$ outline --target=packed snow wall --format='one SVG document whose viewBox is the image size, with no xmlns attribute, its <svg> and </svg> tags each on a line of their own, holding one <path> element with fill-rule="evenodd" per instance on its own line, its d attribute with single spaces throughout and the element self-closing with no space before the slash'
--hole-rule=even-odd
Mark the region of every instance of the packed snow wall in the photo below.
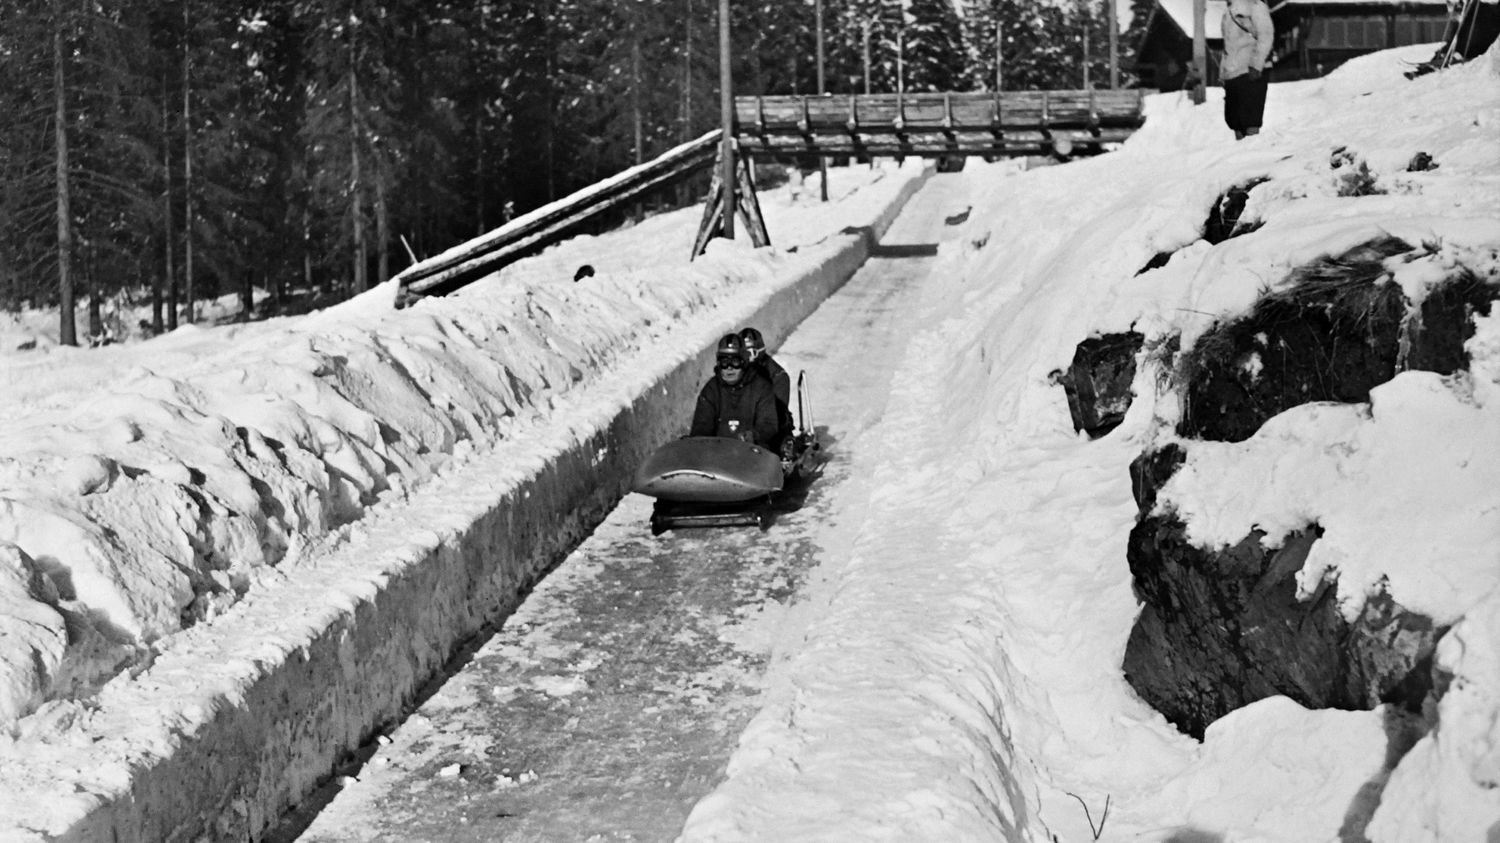
<svg viewBox="0 0 1500 843">
<path fill-rule="evenodd" d="M 704 342 L 696 356 L 668 360 L 630 380 L 633 396 L 578 396 L 569 408 L 553 408 L 562 420 L 477 457 L 412 492 L 397 519 L 367 518 L 329 560 L 290 574 L 264 598 L 192 630 L 140 672 L 111 683 L 82 721 L 68 726 L 72 741 L 28 747 L 24 770 L 6 771 L 15 812 L 0 818 L 0 839 L 73 841 L 259 839 L 357 747 L 407 711 L 413 699 L 465 642 L 506 618 L 533 584 L 626 495 L 633 469 L 652 448 L 683 431 L 720 334 L 750 323 L 759 327 L 773 347 L 854 273 L 923 178 L 911 179 L 869 227 L 846 231 L 815 267 L 779 282 L 774 292 L 739 311 L 718 310 L 722 323 L 690 327 Z M 90 785 L 77 785 L 82 770 Z"/>
</svg>

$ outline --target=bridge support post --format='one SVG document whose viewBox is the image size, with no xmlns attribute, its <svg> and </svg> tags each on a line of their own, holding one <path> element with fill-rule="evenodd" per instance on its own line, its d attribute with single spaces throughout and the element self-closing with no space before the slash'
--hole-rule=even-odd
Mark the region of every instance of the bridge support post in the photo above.
<svg viewBox="0 0 1500 843">
<path fill-rule="evenodd" d="M 747 156 L 735 154 L 730 146 L 735 183 L 726 191 L 722 175 L 727 169 L 722 159 L 715 166 L 709 192 L 693 247 L 691 259 L 704 253 L 710 240 L 719 235 L 733 240 L 733 218 L 736 213 L 743 220 L 751 241 L 755 247 L 769 246 L 770 241 L 761 210 Z"/>
</svg>

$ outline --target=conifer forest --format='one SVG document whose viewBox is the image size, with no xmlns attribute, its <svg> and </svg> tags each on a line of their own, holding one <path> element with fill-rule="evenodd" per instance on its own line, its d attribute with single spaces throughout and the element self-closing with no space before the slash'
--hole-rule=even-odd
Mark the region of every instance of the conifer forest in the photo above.
<svg viewBox="0 0 1500 843">
<path fill-rule="evenodd" d="M 150 305 L 154 332 L 193 321 L 199 301 L 239 293 L 259 317 L 326 305 L 377 285 L 408 265 L 719 127 L 718 0 L 0 0 L 0 308 L 59 307 L 64 344 L 82 344 L 100 333 L 99 303 L 115 296 Z M 921 0 L 730 0 L 734 91 L 738 95 L 817 92 L 817 30 L 822 20 L 825 90 L 832 93 L 1065 89 L 1109 86 L 1105 0 Z M 708 175 L 652 199 L 658 208 L 702 202 Z M 1128 70 L 1129 33 L 1120 33 L 1120 67 Z"/>
</svg>

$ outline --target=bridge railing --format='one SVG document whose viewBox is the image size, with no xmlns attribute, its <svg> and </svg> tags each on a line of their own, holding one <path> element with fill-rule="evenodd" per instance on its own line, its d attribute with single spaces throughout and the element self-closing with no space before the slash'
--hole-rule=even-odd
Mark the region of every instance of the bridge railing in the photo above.
<svg viewBox="0 0 1500 843">
<path fill-rule="evenodd" d="M 1123 140 L 1143 123 L 1143 92 L 1136 90 L 1080 90 L 844 95 L 795 95 L 738 97 L 734 100 L 740 149 L 750 154 L 816 153 L 827 154 L 936 156 L 958 154 L 1010 155 L 1059 151 L 1060 146 L 1081 150 Z"/>
</svg>

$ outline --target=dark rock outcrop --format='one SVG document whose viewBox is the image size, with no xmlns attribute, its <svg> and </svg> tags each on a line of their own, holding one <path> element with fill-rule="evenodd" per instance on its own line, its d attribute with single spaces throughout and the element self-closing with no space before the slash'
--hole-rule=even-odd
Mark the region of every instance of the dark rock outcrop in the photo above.
<svg viewBox="0 0 1500 843">
<path fill-rule="evenodd" d="M 1160 268 L 1165 266 L 1169 263 L 1173 253 L 1171 252 L 1158 252 L 1139 270 L 1134 274 L 1138 276 L 1154 269 Z"/>
<path fill-rule="evenodd" d="M 1229 239 L 1249 233 L 1263 226 L 1263 221 L 1240 222 L 1251 190 L 1268 179 L 1258 178 L 1230 188 L 1215 202 L 1205 223 L 1203 236 L 1210 244 L 1217 244 Z"/>
<path fill-rule="evenodd" d="M 1431 371 L 1446 375 L 1469 368 L 1469 361 L 1464 345 L 1474 334 L 1475 328 L 1473 319 L 1475 315 L 1488 316 L 1495 298 L 1500 297 L 1500 289 L 1485 283 L 1471 273 L 1466 272 L 1432 289 L 1423 300 L 1420 309 L 1407 323 L 1406 351 L 1400 362 L 1405 369 Z"/>
<path fill-rule="evenodd" d="M 1077 346 L 1072 363 L 1066 372 L 1055 374 L 1054 378 L 1065 390 L 1075 431 L 1086 431 L 1091 438 L 1099 438 L 1119 425 L 1130 405 L 1133 395 L 1131 388 L 1136 368 L 1136 357 L 1143 344 L 1143 336 L 1134 332 L 1125 332 L 1087 339 Z"/>
<path fill-rule="evenodd" d="M 1320 533 L 1316 526 L 1287 537 L 1280 548 L 1263 548 L 1258 530 L 1233 546 L 1213 552 L 1194 547 L 1186 541 L 1182 524 L 1173 517 L 1147 516 L 1132 530 L 1128 554 L 1138 594 L 1145 604 L 1128 643 L 1123 668 L 1138 693 L 1184 732 L 1200 739 L 1209 724 L 1233 710 L 1268 696 L 1285 695 L 1310 708 L 1370 709 L 1383 702 L 1393 702 L 1417 713 L 1432 687 L 1432 652 L 1441 633 L 1426 617 L 1406 611 L 1387 596 L 1373 597 L 1355 622 L 1347 622 L 1338 610 L 1334 586 L 1328 582 L 1306 600 L 1297 600 L 1295 577 Z"/>
<path fill-rule="evenodd" d="M 1433 289 L 1419 309 L 1412 313 L 1398 285 L 1386 282 L 1385 258 L 1412 250 L 1405 242 L 1389 237 L 1303 267 L 1295 284 L 1282 292 L 1262 298 L 1248 317 L 1212 328 L 1188 352 L 1181 376 L 1186 380 L 1186 405 L 1178 430 L 1184 437 L 1237 442 L 1249 438 L 1268 418 L 1297 405 L 1317 401 L 1368 402 L 1370 390 L 1407 368 L 1450 373 L 1468 366 L 1462 343 L 1473 334 L 1472 313 L 1487 313 L 1496 289 L 1467 274 Z"/>
<path fill-rule="evenodd" d="M 1183 731 L 1200 738 L 1213 720 L 1260 698 L 1283 694 L 1311 708 L 1368 709 L 1385 702 L 1415 714 L 1445 690 L 1445 677 L 1433 667 L 1432 651 L 1445 630 L 1382 593 L 1369 596 L 1360 615 L 1350 622 L 1339 611 L 1335 584 L 1329 581 L 1299 601 L 1296 577 L 1322 532 L 1315 524 L 1267 549 L 1258 530 L 1227 548 L 1207 549 L 1191 546 L 1175 513 L 1157 510 L 1157 493 L 1187 458 L 1190 441 L 1145 453 L 1131 465 L 1131 483 L 1140 512 L 1126 551 L 1137 595 L 1144 604 L 1127 646 L 1123 669 L 1137 691 Z M 1473 335 L 1475 314 L 1489 315 L 1497 286 L 1464 270 L 1429 291 L 1416 309 L 1390 279 L 1389 258 L 1420 251 L 1397 238 L 1383 238 L 1299 268 L 1284 289 L 1263 297 L 1247 317 L 1211 328 L 1181 359 L 1175 374 L 1186 396 L 1178 433 L 1186 439 L 1243 441 L 1279 412 L 1313 401 L 1366 402 L 1372 389 L 1409 368 L 1451 374 L 1470 365 L 1463 344 Z"/>
</svg>

